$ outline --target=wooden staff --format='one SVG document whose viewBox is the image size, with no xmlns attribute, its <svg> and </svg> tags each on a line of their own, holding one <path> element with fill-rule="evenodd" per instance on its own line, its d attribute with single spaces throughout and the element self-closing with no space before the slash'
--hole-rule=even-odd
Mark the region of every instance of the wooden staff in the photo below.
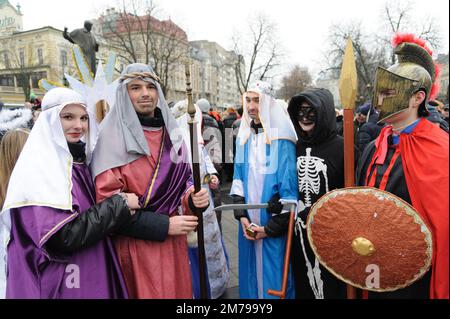
<svg viewBox="0 0 450 319">
<path fill-rule="evenodd" d="M 284 265 L 282 281 L 282 287 L 280 291 L 269 289 L 268 294 L 279 297 L 281 299 L 285 299 L 287 288 L 289 270 L 290 262 L 290 258 L 292 243 L 293 232 L 294 228 L 295 212 L 295 205 L 292 205 L 290 211 L 286 246 L 285 253 L 284 261 Z"/>
<path fill-rule="evenodd" d="M 195 193 L 198 193 L 201 189 L 201 184 L 199 160 L 198 138 L 197 131 L 197 122 L 195 119 L 196 110 L 193 103 L 190 70 L 190 66 L 187 62 L 185 66 L 186 76 L 186 90 L 188 102 L 188 114 L 191 116 L 188 122 L 190 129 L 190 139 L 191 147 L 192 165 Z M 198 219 L 198 226 L 197 230 L 198 242 L 199 266 L 199 271 L 200 291 L 201 299 L 207 299 L 208 297 L 207 293 L 206 262 L 206 258 L 204 245 L 203 214 L 201 213 L 197 215 Z"/>
<path fill-rule="evenodd" d="M 105 100 L 101 100 L 96 103 L 96 116 L 98 124 L 100 124 L 106 115 L 109 111 L 109 107 L 106 101 Z"/>
<path fill-rule="evenodd" d="M 355 182 L 354 151 L 355 151 L 354 142 L 354 112 L 357 90 L 357 75 L 356 66 L 352 42 L 353 41 L 349 38 L 347 42 L 341 73 L 339 85 L 340 98 L 344 111 L 344 163 L 345 183 L 345 187 L 355 187 Z M 356 299 L 356 289 L 352 286 L 347 284 L 347 299 Z"/>
</svg>

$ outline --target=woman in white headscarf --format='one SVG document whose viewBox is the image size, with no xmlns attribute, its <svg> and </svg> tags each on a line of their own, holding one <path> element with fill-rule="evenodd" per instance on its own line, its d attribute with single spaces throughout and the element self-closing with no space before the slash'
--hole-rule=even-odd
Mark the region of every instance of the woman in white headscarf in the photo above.
<svg viewBox="0 0 450 319">
<path fill-rule="evenodd" d="M 0 269 L 6 276 L 6 298 L 42 298 L 46 299 L 63 298 L 127 298 L 127 293 L 120 269 L 112 244 L 107 236 L 112 232 L 116 232 L 133 218 L 134 210 L 139 207 L 137 197 L 132 194 L 115 195 L 96 205 L 93 181 L 87 164 L 90 160 L 95 141 L 97 129 L 95 121 L 90 120 L 85 101 L 81 95 L 67 88 L 55 88 L 46 94 L 42 103 L 42 112 L 32 131 L 12 172 L 2 213 L 2 231 L 8 235 L 5 241 L 1 243 L 1 248 L 7 252 L 6 269 Z"/>
</svg>

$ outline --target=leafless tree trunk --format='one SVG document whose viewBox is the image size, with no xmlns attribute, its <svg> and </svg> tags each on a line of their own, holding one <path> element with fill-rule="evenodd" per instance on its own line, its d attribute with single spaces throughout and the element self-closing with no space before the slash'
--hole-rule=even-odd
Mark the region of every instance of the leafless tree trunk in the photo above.
<svg viewBox="0 0 450 319">
<path fill-rule="evenodd" d="M 245 92 L 250 82 L 256 80 L 266 80 L 272 77 L 271 72 L 279 65 L 282 54 L 281 46 L 277 43 L 275 33 L 276 25 L 270 21 L 265 15 L 259 14 L 255 20 L 250 22 L 248 26 L 249 33 L 249 37 L 241 37 L 242 32 L 236 33 L 232 39 L 234 46 L 234 52 L 238 55 L 238 59 L 234 62 L 237 84 L 241 94 Z"/>
</svg>

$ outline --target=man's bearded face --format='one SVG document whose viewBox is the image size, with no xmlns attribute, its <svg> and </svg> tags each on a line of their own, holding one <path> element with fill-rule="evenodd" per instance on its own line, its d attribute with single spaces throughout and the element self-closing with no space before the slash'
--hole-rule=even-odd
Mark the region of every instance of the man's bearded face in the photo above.
<svg viewBox="0 0 450 319">
<path fill-rule="evenodd" d="M 257 125 L 260 121 L 259 114 L 259 109 L 260 97 L 258 93 L 254 92 L 247 92 L 245 100 L 247 108 L 248 113 L 250 118 L 255 121 Z"/>
</svg>

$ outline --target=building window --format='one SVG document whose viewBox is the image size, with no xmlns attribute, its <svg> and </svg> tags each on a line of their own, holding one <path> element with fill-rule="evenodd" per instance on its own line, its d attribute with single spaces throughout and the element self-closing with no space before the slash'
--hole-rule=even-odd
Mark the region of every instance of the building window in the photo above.
<svg viewBox="0 0 450 319">
<path fill-rule="evenodd" d="M 104 24 L 103 22 L 102 29 L 102 33 L 105 34 L 109 34 L 113 33 L 114 34 L 117 30 L 116 22 L 109 17 L 108 16 Z"/>
<path fill-rule="evenodd" d="M 61 65 L 63 66 L 67 66 L 67 51 L 65 50 L 61 50 L 60 53 Z"/>
<path fill-rule="evenodd" d="M 43 52 L 42 48 L 40 48 L 37 50 L 38 58 L 38 63 L 39 65 L 43 65 L 44 63 Z"/>
<path fill-rule="evenodd" d="M 18 73 L 20 74 L 16 74 L 17 84 L 18 87 L 23 87 L 28 86 L 29 80 L 28 82 L 28 77 L 24 74 Z"/>
<path fill-rule="evenodd" d="M 14 76 L 12 75 L 0 75 L 0 86 L 5 86 L 14 87 Z"/>
<path fill-rule="evenodd" d="M 19 52 L 19 62 L 21 67 L 24 67 L 25 65 L 25 53 L 24 49 L 20 49 Z"/>
<path fill-rule="evenodd" d="M 5 68 L 8 68 L 6 69 L 10 68 L 10 64 L 9 57 L 7 52 L 4 52 L 3 55 L 4 64 Z"/>
</svg>

